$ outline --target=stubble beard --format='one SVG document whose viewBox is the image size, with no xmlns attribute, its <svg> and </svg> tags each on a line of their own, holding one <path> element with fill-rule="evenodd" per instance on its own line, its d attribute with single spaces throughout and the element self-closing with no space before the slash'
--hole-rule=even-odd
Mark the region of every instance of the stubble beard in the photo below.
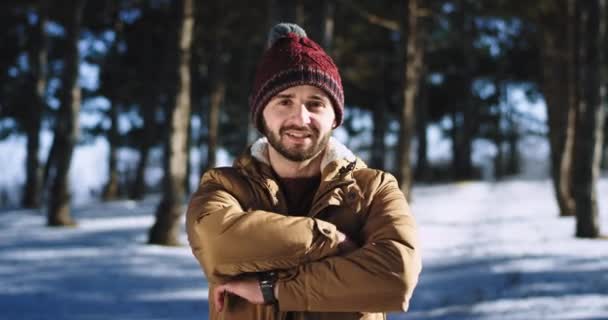
<svg viewBox="0 0 608 320">
<path fill-rule="evenodd" d="M 290 161 L 299 162 L 305 161 L 313 158 L 323 151 L 327 147 L 331 135 L 331 131 L 328 132 L 319 139 L 320 134 L 318 129 L 313 127 L 300 127 L 292 126 L 280 128 L 278 133 L 271 131 L 267 126 L 265 121 L 262 121 L 264 132 L 271 146 L 281 155 Z M 297 130 L 309 132 L 312 145 L 305 149 L 296 147 L 290 148 L 281 142 L 281 138 L 287 130 Z"/>
</svg>

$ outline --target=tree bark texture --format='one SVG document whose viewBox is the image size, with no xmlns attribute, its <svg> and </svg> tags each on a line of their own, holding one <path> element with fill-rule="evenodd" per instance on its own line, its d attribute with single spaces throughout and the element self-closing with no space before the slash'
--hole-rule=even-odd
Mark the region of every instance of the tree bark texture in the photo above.
<svg viewBox="0 0 608 320">
<path fill-rule="evenodd" d="M 556 1 L 555 10 L 546 15 L 541 22 L 543 28 L 541 33 L 542 79 L 541 87 L 547 107 L 550 149 L 551 173 L 555 195 L 558 203 L 560 216 L 573 216 L 575 212 L 575 204 L 572 187 L 572 174 L 575 124 L 575 110 L 577 98 L 575 94 L 576 88 L 574 49 L 574 31 L 575 27 L 574 10 L 571 0 Z M 562 40 L 566 34 L 566 41 Z"/>
<path fill-rule="evenodd" d="M 178 245 L 180 218 L 183 213 L 183 209 L 185 198 L 184 180 L 186 179 L 187 143 L 187 131 L 189 126 L 191 106 L 191 79 L 190 66 L 194 19 L 194 0 L 182 0 L 177 2 L 178 11 L 177 55 L 176 63 L 177 85 L 175 89 L 174 104 L 169 113 L 169 126 L 165 140 L 165 157 L 164 162 L 165 172 L 163 184 L 163 197 L 157 209 L 155 223 L 149 233 L 149 242 L 153 244 L 170 245 Z"/>
<path fill-rule="evenodd" d="M 75 224 L 70 213 L 70 195 L 69 172 L 74 148 L 78 138 L 79 130 L 78 118 L 81 100 L 81 91 L 78 84 L 79 68 L 79 55 L 78 44 L 84 7 L 86 0 L 76 0 L 70 13 L 66 15 L 66 45 L 62 83 L 63 85 L 55 129 L 55 134 L 53 143 L 56 151 L 53 162 L 55 171 L 50 188 L 48 215 L 48 225 L 53 226 L 69 226 Z"/>
<path fill-rule="evenodd" d="M 599 169 L 605 117 L 605 107 L 606 89 L 605 78 L 602 71 L 605 66 L 604 51 L 604 44 L 606 32 L 605 0 L 592 0 L 577 3 L 580 7 L 580 31 L 581 43 L 579 47 L 580 63 L 580 79 L 582 98 L 576 109 L 577 128 L 575 135 L 574 170 L 574 196 L 576 203 L 576 237 L 585 238 L 596 238 L 600 236 L 597 194 L 597 182 L 599 175 Z"/>
<path fill-rule="evenodd" d="M 42 118 L 42 114 L 45 108 L 45 92 L 47 84 L 48 42 L 45 29 L 48 19 L 46 1 L 40 1 L 37 11 L 38 19 L 35 25 L 30 31 L 31 37 L 29 41 L 28 56 L 31 71 L 30 72 L 32 87 L 32 99 L 28 106 L 29 110 L 25 119 L 25 128 L 27 139 L 26 172 L 26 183 L 23 191 L 22 206 L 26 208 L 36 208 L 41 205 L 42 175 L 40 163 L 38 156 L 40 145 L 40 133 Z"/>
<path fill-rule="evenodd" d="M 109 151 L 108 156 L 108 180 L 103 190 L 102 197 L 104 201 L 114 200 L 118 197 L 119 189 L 119 176 L 117 168 L 118 156 L 118 142 L 119 138 L 118 125 L 118 105 L 112 104 L 109 111 L 111 125 L 108 134 Z"/>
<path fill-rule="evenodd" d="M 411 145 L 412 139 L 415 133 L 415 118 L 416 114 L 415 109 L 416 96 L 418 92 L 419 78 L 422 62 L 422 51 L 418 44 L 418 25 L 417 21 L 418 7 L 418 0 L 406 0 L 405 5 L 404 16 L 402 24 L 403 45 L 405 54 L 403 91 L 403 103 L 400 115 L 400 119 L 398 163 L 398 178 L 400 185 L 402 191 L 409 200 L 410 196 L 410 190 L 413 182 L 413 178 L 411 162 Z"/>
</svg>

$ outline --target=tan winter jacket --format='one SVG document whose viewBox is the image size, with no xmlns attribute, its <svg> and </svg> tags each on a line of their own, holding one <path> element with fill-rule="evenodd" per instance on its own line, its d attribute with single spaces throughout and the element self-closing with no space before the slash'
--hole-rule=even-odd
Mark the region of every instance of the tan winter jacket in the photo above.
<svg viewBox="0 0 608 320">
<path fill-rule="evenodd" d="M 309 213 L 287 212 L 286 202 L 267 159 L 267 141 L 263 137 L 253 145 L 248 153 L 236 160 L 233 167 L 213 169 L 205 173 L 197 190 L 191 198 L 187 213 L 187 229 L 190 245 L 209 282 L 209 319 L 285 319 L 289 311 L 290 319 L 386 319 L 385 311 L 406 311 L 421 269 L 421 263 L 414 219 L 394 177 L 382 171 L 369 169 L 344 146 L 332 138 L 323 158 L 321 182 Z M 228 295 L 225 309 L 220 314 L 214 307 L 211 295 L 214 286 L 239 275 L 279 269 L 278 294 L 278 306 L 253 305 L 238 296 Z M 338 255 L 337 229 L 359 244 L 360 248 L 345 255 Z"/>
</svg>

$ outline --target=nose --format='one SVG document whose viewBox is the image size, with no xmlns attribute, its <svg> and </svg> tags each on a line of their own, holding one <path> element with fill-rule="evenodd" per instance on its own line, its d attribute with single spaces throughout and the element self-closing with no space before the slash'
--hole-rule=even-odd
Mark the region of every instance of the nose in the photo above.
<svg viewBox="0 0 608 320">
<path fill-rule="evenodd" d="M 301 125 L 305 125 L 310 123 L 311 121 L 311 115 L 308 109 L 304 103 L 300 103 L 299 105 L 294 108 L 294 111 L 291 118 L 296 124 Z"/>
</svg>

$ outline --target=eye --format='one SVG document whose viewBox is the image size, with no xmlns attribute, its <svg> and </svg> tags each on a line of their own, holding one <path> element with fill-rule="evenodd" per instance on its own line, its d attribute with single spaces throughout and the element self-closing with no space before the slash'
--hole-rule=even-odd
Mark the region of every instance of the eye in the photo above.
<svg viewBox="0 0 608 320">
<path fill-rule="evenodd" d="M 313 109 L 319 109 L 325 107 L 325 105 L 322 101 L 316 100 L 312 100 L 308 102 L 307 103 L 307 107 Z"/>
<path fill-rule="evenodd" d="M 279 105 L 284 106 L 288 106 L 292 104 L 292 101 L 289 99 L 283 99 L 279 101 Z"/>
</svg>

